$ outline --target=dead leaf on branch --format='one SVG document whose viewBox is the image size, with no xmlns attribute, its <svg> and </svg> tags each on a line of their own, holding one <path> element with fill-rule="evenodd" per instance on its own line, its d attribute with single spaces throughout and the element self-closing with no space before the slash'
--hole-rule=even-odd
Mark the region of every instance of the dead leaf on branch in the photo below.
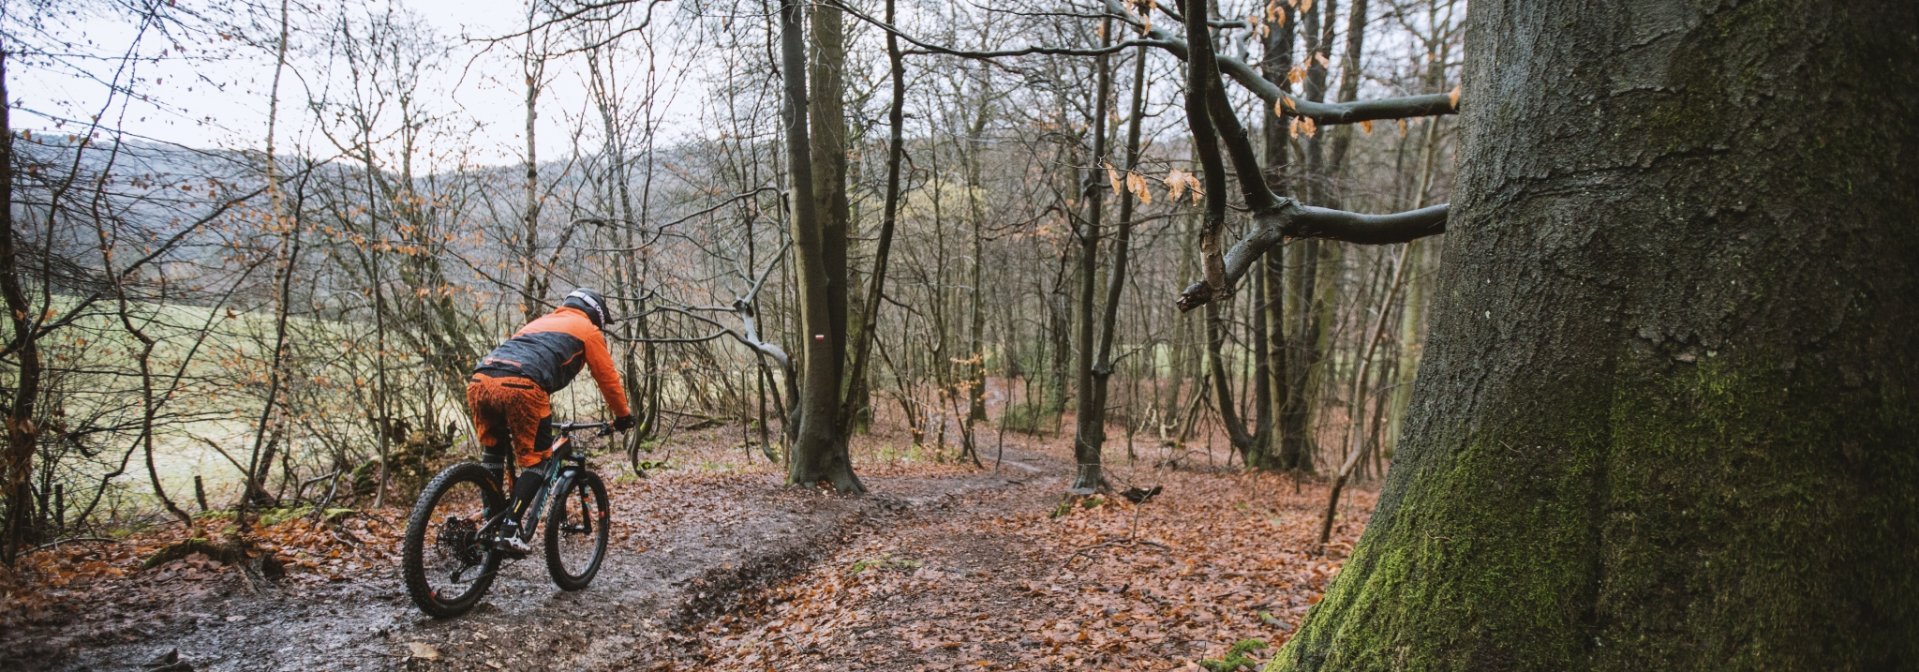
<svg viewBox="0 0 1919 672">
<path fill-rule="evenodd" d="M 1145 177 L 1136 172 L 1128 171 L 1126 178 L 1126 185 L 1129 192 L 1134 196 L 1139 199 L 1142 204 L 1151 205 L 1153 198 Z"/>
<path fill-rule="evenodd" d="M 1265 9 L 1268 20 L 1281 26 L 1283 26 L 1288 16 L 1288 14 L 1278 0 L 1271 0 L 1267 5 Z"/>
<path fill-rule="evenodd" d="M 1186 193 L 1190 190 L 1194 204 L 1198 204 L 1202 196 L 1202 189 L 1200 179 L 1190 172 L 1177 168 L 1172 168 L 1162 180 L 1166 185 L 1169 200 L 1176 202 Z"/>
</svg>

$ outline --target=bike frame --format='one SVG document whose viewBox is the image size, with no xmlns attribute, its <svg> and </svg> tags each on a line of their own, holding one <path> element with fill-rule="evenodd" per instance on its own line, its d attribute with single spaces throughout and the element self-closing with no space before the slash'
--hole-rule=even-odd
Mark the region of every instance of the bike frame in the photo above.
<svg viewBox="0 0 1919 672">
<path fill-rule="evenodd" d="M 586 423 L 555 423 L 553 427 L 556 437 L 550 447 L 552 455 L 550 459 L 557 473 L 550 473 L 526 510 L 535 513 L 521 534 L 532 534 L 543 522 L 537 513 L 545 510 L 549 494 L 553 492 L 566 492 L 579 473 L 586 468 L 586 456 L 572 451 L 571 432 L 600 429 L 602 436 L 611 434 L 612 424 L 604 422 Z M 502 511 L 490 517 L 487 522 L 477 533 L 483 538 L 495 532 L 507 515 L 508 511 Z M 517 479 L 520 470 L 512 460 L 508 460 L 508 473 Z M 505 482 L 498 484 L 504 489 Z"/>
</svg>

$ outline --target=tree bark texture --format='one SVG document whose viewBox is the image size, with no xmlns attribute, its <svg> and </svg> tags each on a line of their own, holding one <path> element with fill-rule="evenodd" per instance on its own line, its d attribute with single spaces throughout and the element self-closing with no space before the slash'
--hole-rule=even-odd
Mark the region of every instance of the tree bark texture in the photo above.
<svg viewBox="0 0 1919 672">
<path fill-rule="evenodd" d="M 904 136 L 903 131 L 905 87 L 905 75 L 902 55 L 896 34 L 888 33 L 886 37 L 891 98 L 888 107 L 888 144 L 881 224 L 877 237 L 872 273 L 869 278 L 860 327 L 854 334 L 855 343 L 849 378 L 853 385 L 841 407 L 842 417 L 857 418 L 863 413 L 870 413 L 870 405 L 864 392 L 874 343 L 877 338 L 877 319 L 883 296 L 901 199 L 901 175 L 904 156 Z M 889 24 L 894 20 L 896 0 L 886 0 L 885 17 Z"/>
<path fill-rule="evenodd" d="M 1246 454 L 1246 465 L 1264 469 L 1287 469 L 1310 468 L 1310 463 L 1301 463 L 1304 429 L 1275 423 L 1275 418 L 1282 417 L 1289 405 L 1301 401 L 1289 388 L 1288 343 L 1299 336 L 1288 332 L 1284 297 L 1287 290 L 1283 248 L 1273 248 L 1265 256 L 1263 292 L 1259 300 L 1265 305 L 1250 318 L 1257 324 L 1264 322 L 1263 339 L 1255 339 L 1255 357 L 1261 357 L 1266 365 L 1258 384 L 1266 388 L 1259 409 L 1264 416 L 1256 421 L 1257 433 L 1264 435 Z M 1287 118 L 1274 114 L 1261 114 L 1263 178 L 1268 189 L 1277 194 L 1292 193 L 1290 137 Z M 1291 84 L 1288 76 L 1293 64 L 1297 21 L 1285 14 L 1262 40 L 1263 58 L 1259 63 L 1260 77 L 1284 94 L 1290 94 Z"/>
<path fill-rule="evenodd" d="M 848 156 L 844 96 L 845 42 L 842 11 L 820 3 L 810 14 L 810 36 L 811 58 L 807 62 L 810 93 L 807 97 L 815 210 L 825 241 L 822 252 L 833 290 L 828 292 L 828 307 L 839 327 L 836 333 L 827 334 L 838 344 L 848 343 L 849 305 L 847 249 L 850 208 L 847 190 Z M 844 368 L 844 346 L 834 347 Z"/>
<path fill-rule="evenodd" d="M 1613 3 L 1492 0 L 1472 3 L 1467 71 L 1462 169 L 1427 348 L 1405 437 L 1365 538 L 1270 670 L 1384 670 L 1907 669 L 1919 664 L 1918 480 L 1919 282 L 1919 189 L 1912 176 L 1919 150 L 1919 70 L 1919 6 L 1896 0 L 1808 6 L 1784 2 L 1700 3 L 1654 0 Z"/>
<path fill-rule="evenodd" d="M 1111 243 L 1112 266 L 1108 273 L 1105 299 L 1099 313 L 1098 332 L 1097 349 L 1091 359 L 1091 367 L 1083 376 L 1088 385 L 1081 393 L 1076 430 L 1076 458 L 1080 465 L 1072 490 L 1083 493 L 1106 487 L 1101 468 L 1111 378 L 1114 372 L 1113 350 L 1117 334 L 1118 312 L 1127 278 L 1136 198 L 1131 192 L 1123 191 L 1113 195 L 1118 200 L 1117 229 Z M 1130 174 L 1137 169 L 1141 156 L 1141 128 L 1144 112 L 1147 53 L 1142 47 L 1135 55 L 1130 106 L 1128 110 L 1123 166 L 1124 174 Z M 1108 64 L 1101 62 L 1099 78 L 1103 87 L 1111 85 Z M 1097 269 L 1096 260 L 1088 259 L 1083 270 L 1090 275 Z M 1101 90 L 1101 106 L 1109 104 L 1110 92 Z M 1088 303 L 1086 320 L 1091 321 L 1093 305 Z M 1096 248 L 1095 241 L 1085 244 L 1090 252 Z M 1100 188 L 1096 183 L 1093 188 L 1096 194 Z"/>
<path fill-rule="evenodd" d="M 39 528 L 32 490 L 33 459 L 39 431 L 35 423 L 36 406 L 40 396 L 41 361 L 36 342 L 37 321 L 19 278 L 20 268 L 11 198 L 14 184 L 12 133 L 6 83 L 7 45 L 0 45 L 0 216 L 5 218 L 7 225 L 4 235 L 0 235 L 0 297 L 4 298 L 11 327 L 11 342 L 3 344 L 17 356 L 17 372 L 11 396 L 7 401 L 6 419 L 5 488 L 4 534 L 0 534 L 0 559 L 10 564 L 25 546 L 37 541 Z"/>
<path fill-rule="evenodd" d="M 790 173 L 790 225 L 798 283 L 801 320 L 804 331 L 804 381 L 796 404 L 800 414 L 799 430 L 790 460 L 788 482 L 797 485 L 828 484 L 839 492 L 858 493 L 865 489 L 853 473 L 840 417 L 841 389 L 847 327 L 846 317 L 845 226 L 832 227 L 822 218 L 816 201 L 813 156 L 808 127 L 807 65 L 803 28 L 804 12 L 798 0 L 781 1 L 781 51 L 784 92 L 785 143 Z"/>
<path fill-rule="evenodd" d="M 1076 474 L 1070 489 L 1076 493 L 1089 494 L 1103 487 L 1101 453 L 1104 437 L 1104 381 L 1095 370 L 1095 300 L 1098 271 L 1098 254 L 1103 212 L 1103 165 L 1106 160 L 1108 119 L 1111 101 L 1111 77 L 1109 56 L 1100 54 L 1097 58 L 1094 114 L 1088 125 L 1092 135 L 1092 149 L 1084 183 L 1086 215 L 1078 236 L 1081 245 L 1076 340 L 1075 360 L 1077 417 L 1074 446 Z M 1110 43 L 1111 19 L 1102 23 L 1102 45 Z"/>
<path fill-rule="evenodd" d="M 549 279 L 543 271 L 539 256 L 539 224 L 541 205 L 539 190 L 536 132 L 538 115 L 537 101 L 543 87 L 544 55 L 535 53 L 534 6 L 529 2 L 528 24 L 529 28 L 526 37 L 526 51 L 522 65 L 525 78 L 525 142 L 526 158 L 523 188 L 523 241 L 526 276 L 522 288 L 521 305 L 524 320 L 531 321 L 546 311 L 542 300 L 548 288 Z M 371 144 L 364 150 L 369 160 L 373 151 Z"/>
</svg>

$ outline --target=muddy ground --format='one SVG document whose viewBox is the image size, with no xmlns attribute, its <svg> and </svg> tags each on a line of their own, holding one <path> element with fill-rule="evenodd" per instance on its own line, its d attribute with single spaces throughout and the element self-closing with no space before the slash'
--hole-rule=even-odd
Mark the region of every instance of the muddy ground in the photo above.
<svg viewBox="0 0 1919 672">
<path fill-rule="evenodd" d="M 869 497 L 848 498 L 783 487 L 774 473 L 657 480 L 615 485 L 615 510 L 625 519 L 604 567 L 587 590 L 569 594 L 553 588 L 537 555 L 506 567 L 483 603 L 465 617 L 441 621 L 423 616 L 406 596 L 396 566 L 378 566 L 364 575 L 311 586 L 284 587 L 232 571 L 212 580 L 157 573 L 87 604 L 70 605 L 70 619 L 10 629 L 0 640 L 6 670 L 130 670 L 156 667 L 155 661 L 177 659 L 196 670 L 560 669 L 600 670 L 666 668 L 694 653 L 670 644 L 669 632 L 696 629 L 745 594 L 795 574 L 844 541 L 879 531 L 902 529 L 988 490 L 1045 487 L 1031 473 L 1039 468 L 1020 462 L 999 471 L 919 477 L 868 476 Z M 1044 464 L 1048 458 L 1016 452 L 1010 457 Z"/>
<path fill-rule="evenodd" d="M 695 453 L 675 457 L 681 467 L 646 479 L 618 478 L 611 486 L 617 525 L 608 561 L 588 590 L 558 592 L 537 555 L 506 567 L 481 605 L 464 617 L 439 621 L 422 615 L 406 596 L 396 567 L 400 508 L 361 512 L 354 524 L 317 527 L 305 532 L 328 542 L 310 548 L 291 541 L 280 553 L 294 559 L 287 577 L 270 581 L 198 556 L 150 570 L 129 569 L 103 549 L 63 549 L 50 574 L 14 576 L 14 586 L 65 586 L 14 604 L 40 604 L 29 613 L 0 614 L 0 670 L 328 670 L 1193 669 L 1244 637 L 1279 644 L 1320 594 L 1362 528 L 1372 497 L 1362 489 L 1343 508 L 1334 544 L 1323 554 L 1308 550 L 1324 501 L 1324 487 L 1273 475 L 1238 473 L 1218 458 L 1116 460 L 1109 474 L 1118 487 L 1164 483 L 1167 494 L 1140 506 L 1111 495 L 1060 508 L 1071 459 L 1064 440 L 1007 440 L 999 467 L 870 454 L 856 457 L 871 495 L 849 498 L 782 486 L 772 465 Z"/>
</svg>

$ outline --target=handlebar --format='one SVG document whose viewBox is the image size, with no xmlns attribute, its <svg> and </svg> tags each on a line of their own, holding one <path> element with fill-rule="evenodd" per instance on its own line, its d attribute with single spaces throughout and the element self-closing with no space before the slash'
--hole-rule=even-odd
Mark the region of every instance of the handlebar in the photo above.
<svg viewBox="0 0 1919 672">
<path fill-rule="evenodd" d="M 612 423 L 601 421 L 595 422 L 557 422 L 552 424 L 553 429 L 562 434 L 591 429 L 601 429 L 600 435 L 612 434 Z"/>
</svg>

